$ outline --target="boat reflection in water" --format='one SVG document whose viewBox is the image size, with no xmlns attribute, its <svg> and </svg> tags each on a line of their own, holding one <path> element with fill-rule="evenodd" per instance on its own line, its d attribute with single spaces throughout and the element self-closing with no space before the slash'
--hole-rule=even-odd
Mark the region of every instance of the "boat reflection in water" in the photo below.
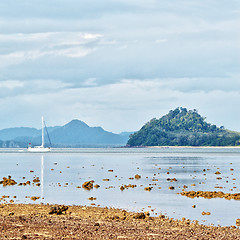
<svg viewBox="0 0 240 240">
<path fill-rule="evenodd" d="M 41 199 L 43 199 L 44 195 L 43 196 L 44 182 L 44 157 L 42 154 L 41 159 Z"/>
</svg>

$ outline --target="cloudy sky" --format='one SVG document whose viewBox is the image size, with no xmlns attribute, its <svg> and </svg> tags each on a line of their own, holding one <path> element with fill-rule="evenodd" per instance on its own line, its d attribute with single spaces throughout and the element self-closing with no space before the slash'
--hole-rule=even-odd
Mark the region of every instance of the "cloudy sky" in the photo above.
<svg viewBox="0 0 240 240">
<path fill-rule="evenodd" d="M 198 109 L 199 113 L 207 117 L 207 121 L 234 130 L 240 130 L 240 0 L 234 0 L 124 0 L 40 0 L 0 0 L 0 129 L 18 126 L 28 126 L 40 128 L 41 122 L 40 116 L 44 115 L 48 126 L 62 125 L 76 118 L 82 120 L 91 126 L 102 126 L 105 130 L 116 132 L 137 130 L 145 123 L 154 117 L 159 118 L 170 110 L 180 106 L 190 109 Z"/>
</svg>

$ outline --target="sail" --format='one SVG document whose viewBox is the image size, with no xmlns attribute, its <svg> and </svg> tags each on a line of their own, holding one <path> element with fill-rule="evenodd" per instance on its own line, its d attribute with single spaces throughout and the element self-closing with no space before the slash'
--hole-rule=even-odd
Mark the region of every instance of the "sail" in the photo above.
<svg viewBox="0 0 240 240">
<path fill-rule="evenodd" d="M 44 145 L 44 118 L 42 115 L 42 144 L 40 146 L 36 146 L 32 148 L 31 145 L 29 146 L 27 150 L 30 152 L 50 152 L 51 150 L 50 146 L 49 148 L 45 148 Z M 51 144 L 48 132 L 47 132 L 50 144 L 51 146 Z"/>
<path fill-rule="evenodd" d="M 44 149 L 44 118 L 42 115 L 42 145 L 41 145 Z"/>
</svg>

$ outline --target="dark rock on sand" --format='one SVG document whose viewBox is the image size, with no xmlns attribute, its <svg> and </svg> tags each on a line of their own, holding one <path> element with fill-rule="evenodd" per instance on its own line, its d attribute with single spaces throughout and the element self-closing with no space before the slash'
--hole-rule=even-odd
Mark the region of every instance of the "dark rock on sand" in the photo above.
<svg viewBox="0 0 240 240">
<path fill-rule="evenodd" d="M 68 206 L 67 206 L 61 205 L 63 206 L 52 206 L 50 210 L 49 214 L 53 214 L 60 215 L 64 213 L 66 213 L 67 209 L 68 211 Z"/>
</svg>

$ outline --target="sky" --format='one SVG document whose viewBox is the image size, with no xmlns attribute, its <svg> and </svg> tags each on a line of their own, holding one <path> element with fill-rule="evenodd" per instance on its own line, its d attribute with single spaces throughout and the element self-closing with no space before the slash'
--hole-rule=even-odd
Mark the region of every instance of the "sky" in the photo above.
<svg viewBox="0 0 240 240">
<path fill-rule="evenodd" d="M 197 110 L 208 122 L 240 132 L 240 0 L 234 0 L 120 0 L 40 0 L 0 0 L 0 129 L 20 126 L 41 128 L 41 115 L 43 115 L 48 126 L 64 125 L 73 119 L 79 119 L 91 126 L 100 126 L 107 130 L 115 133 L 138 130 L 152 118 L 159 118 L 178 106 Z"/>
</svg>

